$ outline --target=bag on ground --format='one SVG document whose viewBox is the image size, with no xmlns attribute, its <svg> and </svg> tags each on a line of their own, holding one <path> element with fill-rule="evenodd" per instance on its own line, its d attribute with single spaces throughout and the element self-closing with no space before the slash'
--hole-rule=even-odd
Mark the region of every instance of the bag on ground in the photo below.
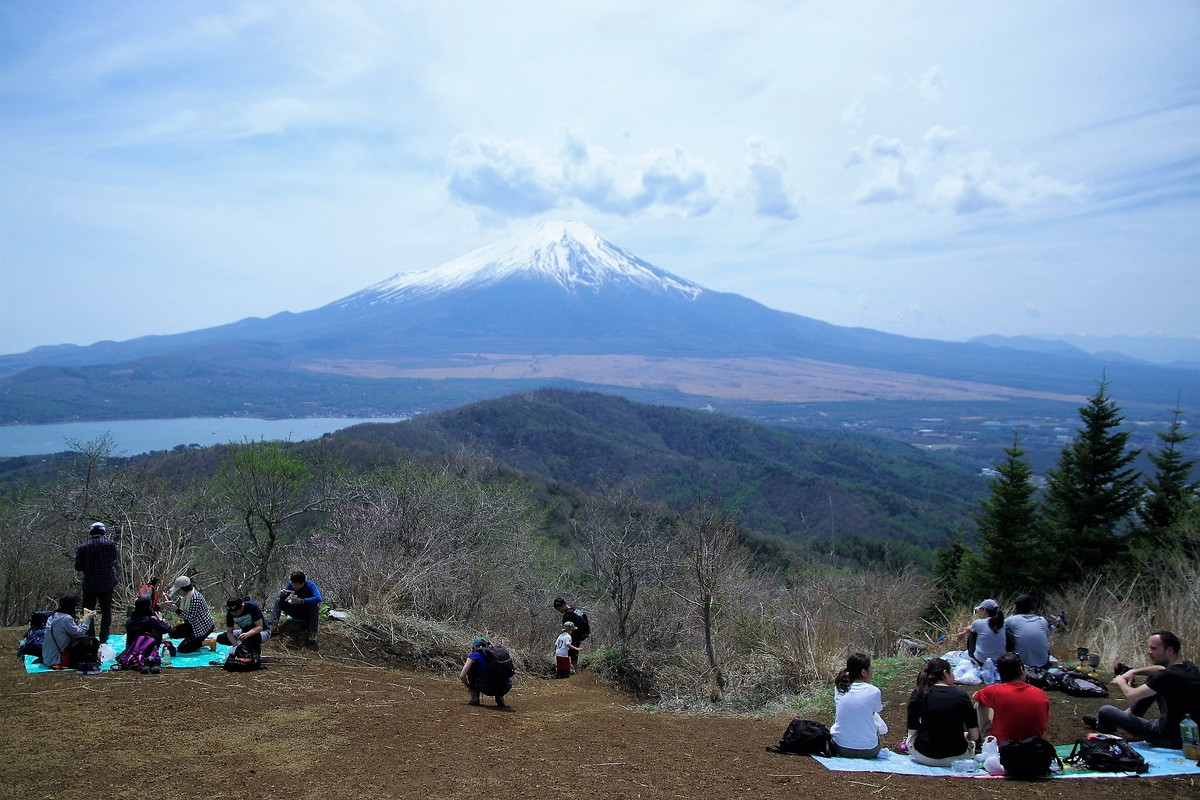
<svg viewBox="0 0 1200 800">
<path fill-rule="evenodd" d="M 1109 696 L 1108 689 L 1100 681 L 1078 673 L 1072 672 L 1063 675 L 1058 687 L 1065 693 L 1072 696 L 1082 697 L 1105 698 Z"/>
<path fill-rule="evenodd" d="M 143 634 L 137 637 L 128 647 L 117 656 L 113 669 L 146 672 L 161 665 L 158 641 L 151 636 Z"/>
<path fill-rule="evenodd" d="M 1082 764 L 1095 771 L 1106 772 L 1125 772 L 1141 774 L 1148 771 L 1149 767 L 1142 755 L 1132 748 L 1125 739 L 1108 734 L 1094 733 L 1077 739 L 1070 754 L 1066 760 L 1073 764 Z"/>
<path fill-rule="evenodd" d="M 778 746 L 765 748 L 771 752 L 789 754 L 831 756 L 832 737 L 827 727 L 819 722 L 796 718 L 791 721 L 779 742 Z"/>
<path fill-rule="evenodd" d="M 1058 760 L 1055 748 L 1044 738 L 1034 736 L 1019 741 L 1002 744 L 999 749 L 999 758 L 1007 777 L 1022 780 L 1034 780 L 1050 776 L 1052 764 Z"/>
<path fill-rule="evenodd" d="M 31 614 L 28 628 L 18 646 L 18 659 L 23 660 L 24 655 L 33 655 L 39 660 L 42 654 L 42 648 L 47 631 L 47 622 L 54 611 L 35 611 Z"/>
<path fill-rule="evenodd" d="M 229 652 L 222 665 L 225 670 L 237 672 L 249 672 L 265 668 L 261 661 L 260 654 L 252 651 L 243 645 L 240 644 Z"/>
</svg>

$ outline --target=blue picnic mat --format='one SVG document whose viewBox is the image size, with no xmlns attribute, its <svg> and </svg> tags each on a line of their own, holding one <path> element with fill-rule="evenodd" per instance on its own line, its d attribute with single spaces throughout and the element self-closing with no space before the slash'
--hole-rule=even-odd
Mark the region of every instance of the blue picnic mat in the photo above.
<svg viewBox="0 0 1200 800">
<path fill-rule="evenodd" d="M 212 661 L 223 662 L 229 650 L 229 646 L 217 644 L 215 651 L 211 650 L 206 646 L 195 652 L 188 654 L 179 653 L 172 658 L 169 666 L 164 664 L 163 669 L 195 667 L 208 667 Z M 27 655 L 23 657 L 26 673 L 73 673 L 75 670 L 53 670 L 40 663 L 34 663 L 35 656 Z M 102 670 L 107 671 L 115 664 L 115 657 L 102 662 L 101 666 Z M 110 643 L 124 645 L 124 636 L 114 636 L 110 638 Z M 173 640 L 176 645 L 180 642 Z"/>
<path fill-rule="evenodd" d="M 896 774 L 964 778 L 998 778 L 1002 776 L 992 776 L 981 769 L 972 775 L 954 775 L 950 767 L 930 767 L 916 763 L 909 756 L 891 752 L 885 748 L 876 759 L 862 759 L 837 757 L 829 758 L 814 756 L 813 758 L 832 771 L 853 772 L 884 772 Z M 1151 747 L 1141 742 L 1130 743 L 1145 759 L 1150 768 L 1144 775 L 1148 777 L 1179 775 L 1200 775 L 1200 767 L 1194 762 L 1184 758 L 1181 750 L 1175 750 Z M 1053 777 L 1058 778 L 1112 778 L 1137 776 L 1132 773 L 1097 772 L 1073 765 L 1064 765 L 1064 770 Z M 1055 748 L 1061 757 L 1070 753 L 1073 745 L 1060 745 Z"/>
</svg>

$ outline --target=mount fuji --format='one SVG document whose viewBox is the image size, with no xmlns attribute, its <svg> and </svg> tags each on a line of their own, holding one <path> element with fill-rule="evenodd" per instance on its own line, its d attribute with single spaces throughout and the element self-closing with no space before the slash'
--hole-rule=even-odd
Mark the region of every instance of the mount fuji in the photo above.
<svg viewBox="0 0 1200 800">
<path fill-rule="evenodd" d="M 184 416 L 208 413 L 259 413 L 296 416 L 301 405 L 325 413 L 386 412 L 379 398 L 417 385 L 444 394 L 453 405 L 454 386 L 471 386 L 460 401 L 552 384 L 666 392 L 672 396 L 767 402 L 796 402 L 887 399 L 987 400 L 1030 399 L 1077 402 L 1105 377 L 1117 387 L 1120 400 L 1170 408 L 1181 391 L 1195 397 L 1200 373 L 1142 364 L 1107 363 L 1083 353 L 1052 353 L 908 338 L 860 328 L 848 328 L 772 309 L 736 294 L 713 291 L 631 255 L 582 222 L 549 221 L 430 270 L 398 274 L 325 306 L 299 313 L 286 312 L 186 333 L 90 345 L 41 347 L 22 354 L 0 356 L 0 391 L 23 410 L 4 414 L 4 422 L 104 416 L 132 401 L 148 416 Z M 154 392 L 169 399 L 147 409 Z"/>
</svg>

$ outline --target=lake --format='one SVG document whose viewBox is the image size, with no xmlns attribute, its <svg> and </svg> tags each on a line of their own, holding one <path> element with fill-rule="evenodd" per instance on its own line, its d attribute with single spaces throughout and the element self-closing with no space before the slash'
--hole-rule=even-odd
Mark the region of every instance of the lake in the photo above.
<svg viewBox="0 0 1200 800">
<path fill-rule="evenodd" d="M 35 425 L 0 426 L 0 458 L 53 453 L 74 449 L 65 443 L 67 439 L 82 443 L 90 442 L 109 432 L 115 445 L 113 455 L 130 456 L 157 450 L 169 450 L 180 444 L 206 446 L 251 440 L 282 440 L 299 441 L 319 438 L 324 434 L 362 423 L 374 422 L 393 423 L 408 417 L 393 418 L 314 418 L 271 420 L 244 418 L 193 418 L 81 422 Z"/>
</svg>

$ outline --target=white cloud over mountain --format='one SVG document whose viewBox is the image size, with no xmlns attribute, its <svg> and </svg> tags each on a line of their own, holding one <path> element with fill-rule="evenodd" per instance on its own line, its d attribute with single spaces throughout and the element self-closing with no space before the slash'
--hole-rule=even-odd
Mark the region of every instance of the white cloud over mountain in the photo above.
<svg viewBox="0 0 1200 800">
<path fill-rule="evenodd" d="M 769 0 L 753 4 L 714 0 L 679 10 L 625 0 L 594 4 L 416 4 L 374 0 L 183 5 L 130 0 L 115 5 L 9 3 L 0 12 L 0 229 L 7 286 L 0 302 L 0 351 L 192 329 L 247 316 L 311 308 L 398 270 L 424 269 L 540 216 L 580 218 L 681 276 L 831 322 L 939 338 L 1028 333 L 1027 290 L 1012 272 L 1036 274 L 1045 328 L 1113 334 L 1154 328 L 1176 335 L 1200 335 L 1189 298 L 1199 295 L 1196 162 L 1200 104 L 1194 31 L 1200 27 L 1200 5 L 1185 0 L 1095 9 L 1071 4 L 966 5 L 952 0 L 865 0 L 852 6 Z M 96 329 L 90 311 L 96 306 L 125 309 Z"/>
</svg>

